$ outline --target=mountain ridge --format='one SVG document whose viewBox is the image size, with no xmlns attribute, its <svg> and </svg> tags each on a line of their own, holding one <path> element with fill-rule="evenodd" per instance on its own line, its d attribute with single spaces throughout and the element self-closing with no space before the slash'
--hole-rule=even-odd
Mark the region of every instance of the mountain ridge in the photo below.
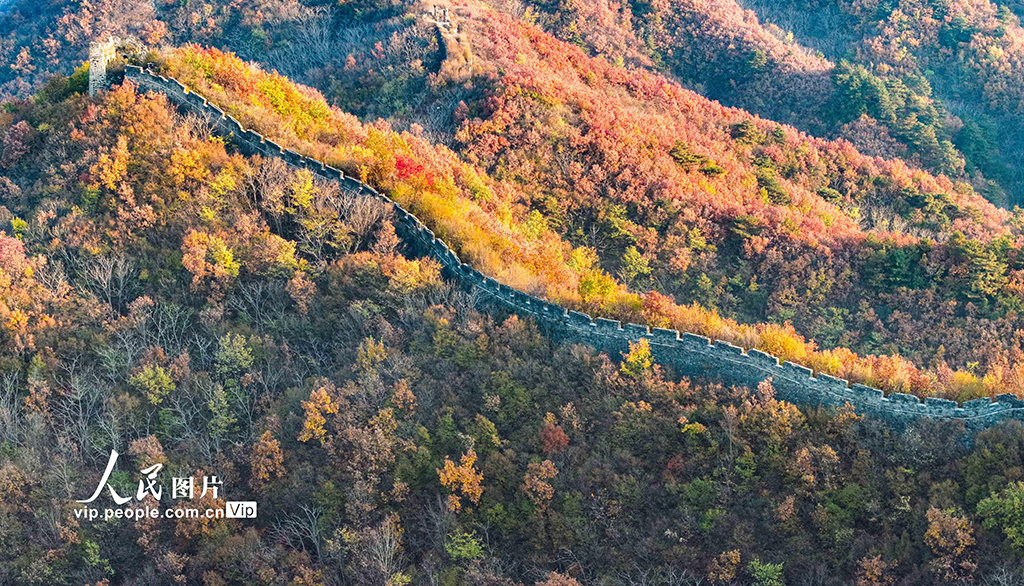
<svg viewBox="0 0 1024 586">
<path fill-rule="evenodd" d="M 618 322 L 571 311 L 501 284 L 460 261 L 456 254 L 415 216 L 371 187 L 320 161 L 283 148 L 253 131 L 243 128 L 239 122 L 177 80 L 153 74 L 137 66 L 128 65 L 124 76 L 143 88 L 162 92 L 179 106 L 204 116 L 215 128 L 247 154 L 279 157 L 296 168 L 307 169 L 393 206 L 399 225 L 398 235 L 411 247 L 438 260 L 450 276 L 465 288 L 480 290 L 506 309 L 525 317 L 532 317 L 557 337 L 590 344 L 614 357 L 617 353 L 624 357 L 635 343 L 645 340 L 651 344 L 653 357 L 662 365 L 673 367 L 678 374 L 702 377 L 714 374 L 729 382 L 754 387 L 765 381 L 772 382 L 780 398 L 801 406 L 853 407 L 856 412 L 869 414 L 903 427 L 922 418 L 963 420 L 974 432 L 1008 419 L 1024 420 L 1024 401 L 1012 394 L 1001 395 L 993 399 L 975 399 L 960 405 L 953 401 L 929 397 L 922 402 L 917 396 L 899 393 L 883 398 L 881 390 L 839 379 L 789 362 L 782 364 L 778 358 L 754 349 L 748 352 L 721 339 L 712 344 L 709 338 L 679 331 Z"/>
<path fill-rule="evenodd" d="M 567 241 L 552 232 L 544 229 L 547 214 L 543 208 L 537 209 L 536 202 L 524 201 L 519 188 L 506 181 L 492 184 L 488 189 L 497 189 L 504 193 L 505 200 L 496 205 L 494 201 L 483 201 L 493 195 L 478 186 L 467 171 L 460 170 L 455 174 L 457 186 L 467 198 L 457 205 L 465 205 L 480 211 L 474 211 L 477 223 L 475 227 L 452 223 L 454 219 L 444 219 L 434 227 L 447 224 L 446 230 L 456 230 L 467 235 L 458 237 L 454 243 L 463 255 L 478 261 L 483 261 L 485 266 L 496 268 L 493 274 L 507 274 L 513 283 L 528 291 L 537 292 L 553 286 L 548 292 L 549 298 L 561 301 L 569 300 L 568 304 L 576 309 L 595 314 L 601 314 L 627 321 L 646 321 L 659 326 L 671 326 L 686 331 L 692 331 L 712 337 L 730 340 L 746 346 L 767 345 L 762 347 L 789 360 L 800 362 L 812 362 L 815 369 L 860 382 L 883 385 L 889 391 L 908 391 L 924 394 L 933 394 L 937 382 L 943 390 L 939 392 L 961 400 L 974 398 L 969 393 L 999 394 L 986 385 L 984 393 L 980 384 L 981 376 L 975 377 L 979 384 L 969 383 L 970 392 L 960 390 L 964 380 L 971 381 L 972 374 L 956 374 L 955 378 L 936 380 L 932 371 L 925 373 L 918 371 L 916 366 L 897 357 L 878 356 L 871 352 L 865 352 L 866 358 L 860 358 L 841 347 L 835 351 L 818 352 L 791 328 L 755 321 L 756 326 L 742 326 L 734 322 L 724 320 L 715 314 L 696 307 L 677 306 L 671 301 L 656 293 L 638 295 L 611 281 L 606 273 L 599 269 L 590 269 L 586 266 L 563 272 L 566 261 L 575 262 L 571 257 Z M 400 140 L 409 144 L 373 142 L 356 149 L 349 142 L 349 136 L 357 138 L 356 145 L 378 132 L 372 125 L 357 129 L 350 120 L 342 117 L 335 120 L 343 131 L 317 129 L 308 116 L 289 117 L 287 110 L 298 105 L 297 101 L 294 105 L 287 96 L 292 93 L 301 101 L 307 90 L 293 90 L 285 80 L 252 71 L 238 59 L 187 47 L 169 65 L 188 78 L 190 83 L 204 85 L 228 109 L 263 131 L 270 132 L 292 148 L 302 147 L 305 152 L 329 157 L 334 161 L 342 161 L 346 171 L 355 174 L 362 173 L 361 166 L 377 181 L 383 178 L 389 182 L 404 175 L 422 173 L 425 181 L 432 181 L 442 176 L 434 174 L 442 171 L 443 167 L 429 167 L 430 171 L 416 171 L 417 167 L 409 162 L 407 157 L 415 153 L 422 161 L 435 160 L 437 155 L 428 153 L 431 148 L 411 134 Z M 773 133 L 781 128 L 777 125 L 754 117 L 748 118 L 744 112 L 725 109 L 717 104 L 697 100 L 698 104 L 688 104 L 697 114 L 706 110 L 717 112 L 731 112 L 745 121 L 750 120 L 754 125 L 742 131 L 752 133 L 765 143 L 748 147 L 741 137 L 735 138 L 731 136 L 736 130 L 734 120 L 705 119 L 698 122 L 710 124 L 715 136 L 727 141 L 728 148 L 756 149 L 754 153 L 762 151 L 768 159 L 779 156 Z M 761 254 L 755 246 L 762 246 L 771 228 L 758 228 L 757 222 L 764 226 L 762 219 L 739 216 L 732 224 L 728 217 L 716 221 L 724 225 L 713 228 L 720 233 L 715 237 L 721 239 L 724 232 L 725 244 L 738 240 L 751 250 L 743 249 L 742 254 Z M 798 209 L 788 209 L 784 206 L 767 205 L 769 197 L 762 194 L 746 195 L 748 191 L 765 191 L 761 187 L 761 176 L 753 177 L 753 170 L 760 170 L 763 160 L 752 166 L 747 162 L 752 155 L 749 150 L 741 150 L 742 159 L 736 163 L 743 166 L 730 181 L 742 186 L 742 192 L 738 194 L 729 192 L 722 194 L 728 197 L 744 197 L 760 209 L 776 209 L 784 213 L 796 213 Z M 486 230 L 497 229 L 499 239 L 513 238 L 512 242 L 498 243 L 499 248 L 511 245 L 504 254 L 515 250 L 513 258 L 521 258 L 527 264 L 521 265 L 524 269 L 506 267 L 493 256 L 494 252 L 478 245 L 484 232 L 480 230 L 481 225 Z M 642 90 L 649 86 L 658 91 L 666 86 L 656 77 L 631 74 L 611 67 L 602 67 L 601 72 L 620 84 L 633 83 L 633 87 Z M 793 232 L 791 227 L 771 236 L 779 238 L 780 252 L 784 255 L 792 255 L 791 242 L 794 236 L 809 243 L 808 252 L 812 251 L 826 262 L 832 262 L 815 241 L 805 230 Z M 925 191 L 924 201 L 928 203 L 929 192 L 942 192 L 942 183 L 924 173 L 906 176 L 906 168 L 897 162 L 892 166 L 901 182 L 910 180 L 910 187 L 920 184 Z M 390 145 L 386 148 L 398 148 L 403 154 L 397 156 L 382 152 L 380 162 L 369 161 L 365 155 L 366 151 L 360 149 L 370 144 Z M 681 176 L 700 194 L 705 185 L 714 186 L 715 178 L 701 179 L 702 173 L 689 172 Z M 682 243 L 686 253 L 692 245 L 694 252 L 705 234 L 714 235 L 714 231 L 700 232 L 687 226 L 689 234 Z M 530 234 L 539 227 L 548 243 L 560 242 L 557 248 L 550 245 L 541 253 L 530 240 L 536 237 Z M 976 230 L 984 231 L 984 215 L 975 219 L 968 212 L 956 220 Z M 874 178 L 869 174 L 878 171 L 870 164 L 865 163 L 865 183 L 872 189 L 885 184 L 884 178 Z M 500 225 L 506 222 L 503 209 L 510 205 L 527 206 L 528 214 L 520 208 L 515 211 L 514 221 L 508 225 Z M 858 163 L 876 161 L 870 158 L 862 157 L 850 148 L 835 151 L 854 158 Z M 585 292 L 584 286 L 589 287 L 596 283 L 600 287 L 606 287 L 610 281 L 612 286 L 608 293 L 591 294 Z M 778 267 L 783 271 L 788 272 L 805 264 L 806 259 L 798 262 L 782 262 Z M 894 240 L 896 246 L 903 246 L 915 250 L 914 239 L 896 235 L 900 240 Z M 310 129 L 324 137 L 326 141 L 310 140 L 294 133 L 299 132 L 310 132 Z M 317 98 L 303 103 L 319 113 L 324 112 L 324 104 Z M 543 34 L 531 33 L 536 35 L 544 52 L 559 50 L 562 46 L 556 43 L 548 47 L 543 42 Z M 664 160 L 658 165 L 666 166 L 674 174 L 677 163 L 669 156 L 657 155 Z M 428 216 L 450 204 L 435 200 L 429 203 Z M 866 239 L 866 248 L 891 246 L 886 241 L 872 240 L 876 235 Z M 568 50 L 565 54 L 589 67 L 596 63 Z M 788 138 L 783 130 L 782 138 L 791 142 L 802 137 L 816 144 L 827 145 L 832 143 L 817 142 L 803 134 Z M 400 190 L 406 198 L 434 191 L 427 183 L 425 188 L 412 193 Z M 998 221 L 989 218 L 996 229 L 1004 231 L 1009 228 L 1004 222 L 1005 218 Z M 694 95 L 686 92 L 675 94 L 668 90 L 669 99 L 678 99 L 680 95 L 688 99 Z M 1007 376 L 1013 376 L 1008 366 L 995 380 L 1011 380 Z M 841 259 L 850 254 L 840 250 L 831 251 L 832 259 L 837 256 Z M 809 193 L 804 196 L 813 202 L 822 200 L 820 194 Z M 549 276 L 538 277 L 530 274 L 538 270 L 549 271 Z M 275 100 L 287 98 L 278 105 L 267 104 L 268 95 Z M 374 137 L 372 141 L 395 141 L 397 137 L 384 139 L 382 134 L 382 140 Z M 984 209 L 995 209 L 983 201 L 978 201 Z M 701 255 L 706 257 L 713 248 L 709 246 Z M 268 124 L 278 125 L 274 130 L 263 128 Z M 438 152 L 447 158 L 446 149 L 440 148 Z M 964 191 L 965 199 L 977 196 Z M 159 66 L 162 57 L 156 56 L 155 66 Z M 793 147 L 799 152 L 801 143 L 793 143 Z M 477 56 L 478 61 L 487 56 L 485 52 Z M 728 214 L 742 213 L 725 208 Z M 770 250 L 765 252 L 765 256 L 777 254 Z M 722 249 L 734 256 L 737 251 Z M 467 118 L 465 122 L 471 125 L 477 123 Z M 819 270 L 813 266 L 799 270 Z M 759 236 L 755 233 L 760 229 L 765 230 Z M 638 231 L 640 227 L 634 226 L 631 230 Z M 813 224 L 809 224 L 809 231 L 814 229 Z M 719 240 L 714 240 L 715 245 L 721 245 Z M 386 128 L 377 122 L 377 128 Z M 766 275 L 778 271 L 771 269 Z M 710 205 L 720 205 L 711 200 Z M 711 151 L 719 158 L 718 151 Z M 534 86 L 542 90 L 546 86 Z M 781 256 L 781 260 L 788 260 L 786 256 Z M 996 386 L 1007 383 L 995 382 Z M 744 223 L 753 221 L 753 226 Z M 769 180 L 772 175 L 764 174 Z M 457 233 L 449 231 L 448 236 Z M 522 85 L 527 89 L 532 89 L 527 85 Z M 892 189 L 890 185 L 884 193 Z M 947 254 L 942 251 L 934 254 Z M 636 82 L 629 81 L 636 77 Z M 671 146 L 671 141 L 664 148 Z M 919 194 L 912 197 L 923 197 Z M 534 224 L 536 217 L 539 223 Z"/>
<path fill-rule="evenodd" d="M 365 27 L 366 38 L 337 48 L 336 69 L 295 81 L 229 53 L 195 44 L 142 52 L 128 60 L 165 79 L 112 63 L 109 89 L 88 97 L 89 66 L 50 80 L 35 95 L 0 106 L 0 522 L 0 582 L 21 585 L 388 586 L 697 586 L 704 585 L 924 586 L 973 580 L 981 586 L 1002 586 L 1023 577 L 1015 506 L 1024 494 L 1024 426 L 1016 416 L 1022 401 L 1001 393 L 1020 387 L 1012 347 L 1022 227 L 1013 215 L 996 218 L 968 187 L 901 165 L 863 156 L 846 144 L 811 142 L 792 129 L 697 98 L 661 76 L 630 72 L 475 5 L 455 12 L 464 59 L 445 65 L 434 25 L 406 15 Z M 151 500 L 128 506 L 162 509 L 160 518 L 93 520 L 78 514 L 112 502 L 75 503 L 105 481 L 122 496 L 159 463 L 163 476 L 223 479 L 220 498 Z M 730 322 L 722 315 L 750 319 L 760 304 L 779 322 L 778 306 L 804 316 L 815 303 L 841 310 L 819 352 L 797 332 L 828 332 L 809 323 Z M 259 518 L 198 520 L 170 515 L 191 507 L 218 508 L 227 500 L 258 501 Z M 845 344 L 915 349 L 914 359 L 852 354 Z M 665 278 L 673 276 L 711 284 L 700 297 Z M 884 383 L 889 397 L 829 374 Z M 670 296 L 721 305 L 723 314 L 675 302 Z M 452 134 L 432 134 L 431 110 L 448 103 L 436 117 Z M 109 479 L 103 472 L 112 449 L 121 457 Z M 586 208 L 604 214 L 597 223 L 579 219 Z M 344 9 L 380 7 L 380 2 L 359 0 Z M 678 105 L 691 126 L 671 118 Z M 627 169 L 649 170 L 631 182 Z"/>
</svg>

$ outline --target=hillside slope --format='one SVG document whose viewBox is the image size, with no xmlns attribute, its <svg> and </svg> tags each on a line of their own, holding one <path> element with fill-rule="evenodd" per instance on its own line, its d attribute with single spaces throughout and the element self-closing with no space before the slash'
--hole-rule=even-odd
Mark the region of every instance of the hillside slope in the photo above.
<svg viewBox="0 0 1024 586">
<path fill-rule="evenodd" d="M 426 136 L 450 137 L 455 150 L 496 177 L 514 182 L 525 206 L 575 245 L 595 249 L 603 266 L 639 290 L 651 287 L 685 301 L 697 300 L 743 321 L 792 320 L 798 331 L 826 346 L 848 345 L 863 353 L 905 353 L 950 375 L 943 361 L 962 367 L 974 361 L 1009 372 L 1020 357 L 1015 342 L 1003 336 L 1016 329 L 1016 251 L 1015 220 L 986 203 L 968 188 L 901 165 L 862 156 L 847 145 L 816 140 L 705 100 L 654 75 L 617 68 L 491 10 L 459 9 L 464 56 L 432 71 L 397 67 L 401 62 L 428 63 L 438 50 L 432 27 L 410 21 L 390 21 L 372 47 L 337 56 L 336 63 L 317 70 L 311 81 L 329 79 L 330 93 L 346 110 L 373 115 L 393 111 L 395 124 L 427 123 Z M 382 101 L 374 98 L 404 84 L 416 84 L 430 96 Z M 683 329 L 703 331 L 702 324 L 669 321 Z M 435 113 L 452 111 L 451 122 Z"/>
<path fill-rule="evenodd" d="M 906 2 L 875 4 L 789 1 L 775 2 L 720 0 L 708 2 L 677 1 L 653 2 L 527 2 L 527 11 L 515 11 L 515 3 L 493 2 L 503 10 L 517 13 L 560 38 L 614 62 L 654 68 L 715 99 L 796 126 L 817 135 L 848 138 L 864 152 L 901 158 L 927 169 L 968 180 L 991 199 L 1003 205 L 1019 203 L 1021 195 L 1020 150 L 996 128 L 1021 129 L 1022 119 L 1011 107 L 1020 75 L 1017 42 L 1024 32 L 1011 12 L 992 3 Z"/>
<path fill-rule="evenodd" d="M 715 104 L 642 70 L 629 71 L 586 55 L 479 3 L 453 7 L 462 31 L 446 36 L 424 18 L 426 8 L 347 3 L 334 13 L 268 11 L 256 19 L 221 8 L 219 43 L 237 44 L 246 26 L 266 26 L 267 39 L 288 37 L 289 43 L 244 44 L 301 79 L 324 89 L 336 104 L 365 118 L 385 117 L 411 135 L 344 130 L 378 151 L 371 166 L 361 150 L 337 155 L 352 171 L 363 165 L 391 190 L 389 174 L 401 175 L 401 202 L 427 194 L 422 212 L 483 270 L 513 285 L 595 314 L 674 327 L 761 348 L 831 373 L 887 388 L 966 399 L 1015 388 L 1022 353 L 1016 337 L 1020 274 L 1016 219 L 986 203 L 966 185 L 930 176 L 898 162 L 866 158 L 845 144 L 825 142 Z M 258 126 L 266 120 L 282 120 L 337 142 L 303 112 L 286 112 L 288 91 L 238 86 L 233 82 L 217 84 L 235 94 L 261 93 L 259 114 L 235 111 Z M 797 72 L 824 62 L 777 48 L 767 52 Z M 429 181 L 410 160 L 455 186 L 422 191 Z M 316 155 L 325 151 L 318 137 L 304 136 L 294 145 Z M 748 17 L 749 38 L 775 46 Z M 407 158 L 386 155 L 377 140 L 394 142 Z M 66 36 L 68 50 L 83 43 L 84 34 Z M 30 62 L 37 77 L 47 68 L 35 56 Z M 117 26 L 144 26 L 133 16 Z M 230 104 L 238 97 L 210 91 Z M 171 26 L 165 39 L 186 34 Z M 444 141 L 453 151 L 433 147 Z"/>
<path fill-rule="evenodd" d="M 1024 34 L 1012 13 L 991 3 L 964 4 L 951 11 L 945 3 L 909 1 L 874 11 L 830 2 L 757 2 L 672 0 L 664 2 L 494 2 L 489 4 L 615 63 L 662 72 L 709 97 L 821 136 L 849 138 L 862 152 L 905 159 L 909 164 L 968 181 L 990 200 L 1009 207 L 1021 198 L 1020 151 L 997 127 L 1021 128 L 1021 116 L 1012 105 L 1020 76 L 1015 40 Z M 422 43 L 388 22 L 390 18 L 423 13 L 429 4 L 358 0 L 328 6 L 318 2 L 264 2 L 238 7 L 229 3 L 68 2 L 19 0 L 0 20 L 0 54 L 12 67 L 0 71 L 0 95 L 25 95 L 51 74 L 84 57 L 88 39 L 105 32 L 135 35 L 150 43 L 197 42 L 226 49 L 290 74 L 321 73 L 335 65 L 335 56 L 380 42 L 385 46 L 401 37 L 403 57 L 376 70 L 393 80 L 375 101 L 405 106 L 402 95 L 417 89 L 417 69 L 432 69 L 430 61 L 415 64 L 404 58 Z M 394 79 L 408 74 L 412 85 Z"/>
<path fill-rule="evenodd" d="M 0 234 L 0 375 L 0 583 L 16 585 L 142 584 L 269 585 L 411 584 L 568 586 L 783 581 L 794 584 L 809 576 L 826 586 L 870 579 L 916 586 L 951 580 L 1017 579 L 1014 504 L 1020 497 L 1024 428 L 1012 422 L 981 433 L 970 446 L 956 425 L 921 425 L 901 434 L 851 413 L 802 410 L 776 399 L 772 387 L 728 388 L 705 381 L 669 381 L 640 346 L 620 365 L 579 345 L 555 345 L 524 319 L 491 320 L 440 279 L 436 262 L 401 257 L 388 214 L 332 184 L 273 160 L 234 154 L 199 119 L 179 116 L 160 94 L 143 94 L 127 83 L 88 99 L 84 75 L 54 79 L 31 101 L 5 103 L 0 120 L 5 139 L 0 164 L 1 214 L 12 232 Z M 421 141 L 360 123 L 322 104 L 316 94 L 215 52 L 190 48 L 167 55 L 166 67 L 221 87 L 226 106 L 280 130 L 282 139 L 340 161 L 430 214 L 425 194 L 449 184 L 448 176 L 467 171 Z M 138 471 L 162 463 L 163 508 L 222 507 L 227 499 L 258 502 L 257 519 L 81 519 L 74 501 L 97 485 L 111 449 L 121 452 L 111 486 L 134 497 Z M 223 482 L 219 496 L 171 499 L 167 477 L 193 477 L 198 487 L 209 474 Z M 149 496 L 124 508 L 159 505 Z M 112 506 L 106 493 L 93 506 Z"/>
</svg>

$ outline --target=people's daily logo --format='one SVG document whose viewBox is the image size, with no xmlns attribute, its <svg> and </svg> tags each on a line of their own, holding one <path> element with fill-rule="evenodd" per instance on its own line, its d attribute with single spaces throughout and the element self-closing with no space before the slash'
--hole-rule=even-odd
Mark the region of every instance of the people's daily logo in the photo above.
<svg viewBox="0 0 1024 586">
<path fill-rule="evenodd" d="M 171 477 L 170 493 L 165 493 L 159 476 L 164 464 L 158 463 L 142 468 L 135 493 L 120 494 L 110 482 L 119 456 L 117 450 L 111 450 L 105 470 L 90 497 L 74 502 L 87 505 L 100 499 L 106 489 L 110 498 L 118 507 L 101 509 L 95 505 L 75 508 L 76 517 L 91 520 L 102 519 L 177 518 L 255 518 L 257 514 L 257 503 L 253 501 L 227 501 L 222 508 L 182 506 L 181 500 L 202 499 L 208 495 L 214 500 L 219 499 L 223 481 L 216 476 L 203 476 L 200 488 L 197 477 Z M 166 494 L 174 502 L 173 508 L 160 508 Z M 158 506 L 154 507 L 146 497 L 152 497 Z M 140 506 L 124 507 L 136 500 Z"/>
</svg>

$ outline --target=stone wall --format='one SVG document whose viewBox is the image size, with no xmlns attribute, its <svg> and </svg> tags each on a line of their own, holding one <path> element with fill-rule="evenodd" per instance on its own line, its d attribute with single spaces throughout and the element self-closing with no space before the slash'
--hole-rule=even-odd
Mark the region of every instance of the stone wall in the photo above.
<svg viewBox="0 0 1024 586">
<path fill-rule="evenodd" d="M 883 391 L 827 375 L 796 364 L 780 362 L 778 358 L 755 349 L 747 351 L 729 343 L 687 333 L 635 324 L 625 324 L 572 311 L 501 284 L 464 263 L 415 216 L 369 186 L 319 161 L 285 149 L 257 133 L 242 127 L 239 122 L 177 81 L 159 76 L 134 66 L 127 66 L 126 77 L 142 88 L 163 93 L 183 111 L 191 111 L 208 119 L 217 133 L 231 141 L 243 154 L 279 157 L 295 167 L 306 168 L 326 179 L 340 181 L 344 187 L 393 206 L 396 233 L 415 254 L 434 257 L 442 266 L 446 277 L 457 281 L 468 289 L 475 288 L 492 305 L 534 320 L 549 334 L 559 339 L 588 344 L 616 358 L 628 350 L 629 343 L 645 337 L 649 342 L 654 360 L 681 375 L 713 377 L 726 383 L 753 387 L 770 378 L 779 397 L 798 405 L 836 407 L 850 404 L 859 413 L 881 418 L 899 428 L 921 418 L 948 420 L 961 419 L 973 432 L 1006 419 L 1024 419 L 1024 402 L 1011 394 L 1000 395 L 995 400 L 977 399 L 960 405 L 952 401 L 934 398 L 920 399 L 911 395 L 895 393 L 885 398 Z"/>
</svg>

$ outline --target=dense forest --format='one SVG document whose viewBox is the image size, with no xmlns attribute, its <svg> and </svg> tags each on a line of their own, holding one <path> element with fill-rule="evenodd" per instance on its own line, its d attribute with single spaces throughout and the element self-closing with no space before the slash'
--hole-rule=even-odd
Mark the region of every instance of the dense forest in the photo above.
<svg viewBox="0 0 1024 586">
<path fill-rule="evenodd" d="M 626 70 L 586 55 L 534 29 L 489 11 L 462 21 L 462 52 L 452 49 L 435 74 L 422 73 L 424 88 L 416 105 L 394 107 L 412 112 L 433 111 L 455 92 L 462 94 L 453 112 L 451 152 L 498 183 L 484 191 L 466 183 L 457 202 L 498 221 L 460 222 L 467 215 L 438 204 L 431 193 L 443 188 L 394 189 L 391 182 L 411 169 L 390 159 L 366 175 L 416 212 L 482 270 L 514 286 L 594 314 L 678 328 L 758 347 L 834 374 L 894 390 L 968 399 L 1015 388 L 1020 352 L 1015 336 L 1017 217 L 991 205 L 968 187 L 896 162 L 867 158 L 844 143 L 827 142 L 716 104 L 646 72 Z M 217 56 L 223 70 L 168 66 L 164 71 L 207 93 L 243 122 L 291 147 L 357 173 L 346 149 L 333 155 L 328 148 L 340 138 L 311 138 L 334 130 L 312 130 L 295 106 L 267 106 L 254 114 L 251 82 L 242 83 L 230 69 L 244 67 L 239 60 Z M 346 72 L 322 74 L 387 96 L 389 84 L 415 81 L 359 73 L 377 62 L 371 53 L 344 56 Z M 335 81 L 331 89 L 343 109 L 360 113 L 362 94 Z M 392 34 L 395 44 L 371 49 L 386 56 L 405 50 L 417 30 L 409 24 L 405 35 Z M 488 245 L 506 249 L 502 254 L 481 250 L 480 226 L 501 232 Z M 436 137 L 417 122 L 403 139 L 411 145 Z M 425 172 L 437 178 L 449 173 L 423 159 Z M 522 259 L 526 266 L 505 267 L 511 259 Z M 420 50 L 429 54 L 432 46 L 424 39 Z"/>
<path fill-rule="evenodd" d="M 614 62 L 634 63 L 666 73 L 707 96 L 820 135 L 847 138 L 865 153 L 904 159 L 929 170 L 964 179 L 992 200 L 1005 205 L 1020 203 L 1024 188 L 1021 174 L 1022 152 L 1013 137 L 1022 130 L 1022 60 L 1024 31 L 1012 4 L 939 0 L 884 2 L 717 0 L 706 2 L 682 0 L 671 2 L 529 2 L 524 16 L 561 38 Z M 495 2 L 509 10 L 514 3 Z"/>
<path fill-rule="evenodd" d="M 380 117 L 432 143 L 443 143 L 463 160 L 504 181 L 505 191 L 529 216 L 510 210 L 525 226 L 525 236 L 552 231 L 577 252 L 561 252 L 579 278 L 547 278 L 559 288 L 548 296 L 594 313 L 676 327 L 763 348 L 838 375 L 886 388 L 965 399 L 1015 388 L 1021 351 L 1016 332 L 1018 282 L 1016 218 L 981 201 L 989 185 L 934 178 L 914 168 L 921 160 L 883 162 L 862 156 L 841 143 L 824 143 L 737 111 L 725 110 L 650 73 L 643 56 L 587 58 L 586 33 L 575 39 L 581 50 L 562 45 L 522 21 L 546 22 L 535 9 L 511 10 L 520 21 L 482 6 L 457 10 L 463 28 L 447 42 L 417 16 L 427 7 L 348 2 L 337 7 L 266 6 L 250 17 L 225 7 L 207 17 L 208 30 L 184 25 L 201 17 L 186 5 L 111 22 L 109 9 L 95 13 L 53 5 L 31 5 L 65 11 L 54 31 L 21 7 L 6 17 L 13 80 L 27 88 L 56 65 L 72 63 L 93 30 L 133 33 L 152 43 L 184 39 L 227 45 L 323 90 L 333 103 L 369 122 Z M 935 103 L 895 91 L 850 63 L 841 74 L 882 120 L 898 95 L 919 106 L 916 120 L 939 120 Z M 732 3 L 723 2 L 703 11 L 729 22 L 738 13 L 760 46 L 776 46 L 780 41 Z M 786 62 L 785 71 L 828 72 L 829 63 L 802 50 L 777 48 L 766 52 Z M 789 92 L 805 98 L 778 97 L 772 104 L 823 104 L 820 88 Z M 606 14 L 579 22 L 604 24 L 607 33 L 629 27 Z M 24 43 L 41 35 L 52 49 L 44 59 Z M 716 35 L 700 33 L 701 43 L 678 41 L 679 46 L 714 48 Z M 664 128 L 652 141 L 640 140 L 636 128 Z M 690 79 L 695 88 L 729 102 L 728 96 Z M 861 130 L 876 138 L 886 134 L 869 122 Z M 773 83 L 786 77 L 773 69 L 761 77 Z M 840 98 L 844 108 L 861 109 L 850 95 Z M 535 268 L 509 277 L 517 287 Z M 641 47 L 624 39 L 601 47 Z M 773 92 L 758 86 L 751 94 L 769 98 Z M 715 63 L 703 54 L 681 60 Z M 796 110 L 799 120 L 815 120 L 806 110 Z M 551 58 L 566 50 L 569 60 Z"/>
<path fill-rule="evenodd" d="M 853 412 L 796 406 L 777 399 L 770 382 L 748 389 L 710 378 L 686 378 L 655 362 L 642 343 L 620 357 L 547 336 L 531 320 L 484 308 L 478 298 L 443 279 L 437 262 L 411 254 L 395 234 L 390 208 L 275 159 L 242 156 L 208 124 L 119 78 L 120 57 L 112 65 L 112 87 L 89 98 L 87 43 L 107 33 L 135 36 L 148 48 L 127 58 L 188 85 L 251 129 L 363 180 L 413 212 L 475 268 L 515 288 L 594 315 L 708 335 L 889 391 L 967 400 L 1024 389 L 1024 214 L 1017 171 L 1023 7 L 980 1 L 588 2 L 445 2 L 452 22 L 437 24 L 430 5 L 384 1 L 200 3 L 123 0 L 14 2 L 0 17 L 0 204 L 0 584 L 276 584 L 683 585 L 714 584 L 887 586 L 970 582 L 998 586 L 1024 583 L 1024 426 L 1011 420 L 971 436 L 960 422 L 922 422 L 902 430 Z M 222 494 L 200 502 L 257 501 L 257 519 L 84 520 L 74 513 L 100 480 L 111 449 L 122 454 L 109 486 L 131 496 L 143 469 L 161 463 L 163 477 L 222 478 Z"/>
<path fill-rule="evenodd" d="M 441 280 L 434 262 L 403 257 L 387 216 L 366 202 L 278 161 L 234 155 L 196 119 L 181 118 L 160 95 L 140 95 L 128 84 L 90 101 L 81 74 L 51 81 L 32 102 L 8 108 L 5 128 L 33 128 L 18 150 L 5 145 L 5 165 L 40 171 L 20 185 L 6 179 L 8 198 L 35 214 L 7 212 L 12 231 L 2 236 L 5 312 L 2 467 L 0 577 L 13 584 L 236 584 L 603 584 L 792 583 L 925 584 L 975 579 L 1003 585 L 1019 579 L 1024 428 L 1012 421 L 982 432 L 969 443 L 957 425 L 928 423 L 900 432 L 847 411 L 802 410 L 775 399 L 770 383 L 753 390 L 678 378 L 651 362 L 647 349 L 638 345 L 619 363 L 579 345 L 551 343 L 520 318 L 480 315 L 467 296 Z M 121 447 L 136 469 L 158 462 L 177 475 L 216 472 L 225 480 L 223 497 L 259 500 L 259 520 L 79 521 L 72 500 L 94 484 L 111 445 Z M 134 480 L 126 462 L 111 482 L 128 494 Z M 211 65 L 193 54 L 167 67 Z"/>
</svg>

